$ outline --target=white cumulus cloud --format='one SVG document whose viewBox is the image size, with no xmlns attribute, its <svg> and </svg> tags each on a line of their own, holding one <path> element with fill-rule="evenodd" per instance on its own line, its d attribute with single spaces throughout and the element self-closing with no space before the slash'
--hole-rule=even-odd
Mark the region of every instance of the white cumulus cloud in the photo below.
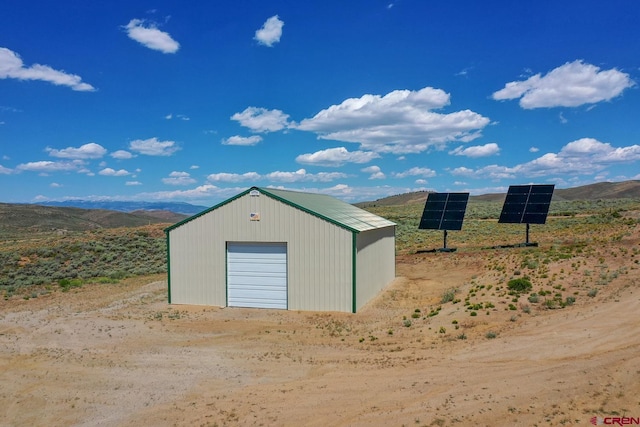
<svg viewBox="0 0 640 427">
<path fill-rule="evenodd" d="M 139 193 L 136 197 L 137 200 L 177 200 L 188 199 L 196 201 L 200 203 L 208 203 L 207 201 L 213 198 L 230 197 L 243 189 L 236 189 L 238 188 L 221 189 L 211 184 L 205 184 L 195 188 L 184 190 L 161 191 L 145 193 Z"/>
<path fill-rule="evenodd" d="M 80 172 L 86 172 L 84 160 L 73 160 L 71 161 L 36 161 L 19 164 L 16 169 L 20 171 L 26 171 L 37 172 L 42 174 L 46 174 L 56 172 L 69 172 L 73 171 Z"/>
<path fill-rule="evenodd" d="M 254 107 L 250 106 L 242 112 L 233 114 L 230 119 L 237 121 L 243 126 L 248 128 L 255 132 L 271 132 L 281 130 L 289 126 L 288 115 L 279 110 L 270 110 L 263 108 Z"/>
<path fill-rule="evenodd" d="M 369 178 L 370 180 L 377 179 L 382 179 L 386 178 L 385 174 L 382 172 L 380 167 L 375 165 L 373 165 L 368 167 L 361 169 L 362 172 L 370 174 Z"/>
<path fill-rule="evenodd" d="M 555 175 L 562 176 L 588 175 L 603 171 L 610 165 L 635 162 L 640 160 L 640 145 L 634 145 L 623 147 L 614 147 L 608 143 L 601 142 L 592 138 L 583 138 L 566 144 L 558 153 L 547 153 L 531 161 L 513 166 L 490 165 L 476 169 L 461 167 L 449 171 L 454 175 L 476 178 L 505 179 L 513 179 L 519 177 L 546 177 Z"/>
<path fill-rule="evenodd" d="M 172 38 L 169 34 L 158 29 L 155 23 L 147 22 L 140 19 L 132 19 L 125 27 L 128 36 L 146 47 L 155 50 L 165 53 L 174 53 L 178 51 L 180 47 L 180 44 Z"/>
<path fill-rule="evenodd" d="M 429 168 L 414 167 L 406 171 L 398 173 L 394 173 L 393 176 L 397 178 L 405 178 L 411 176 L 416 176 L 424 178 L 428 178 L 436 176 L 436 172 Z"/>
<path fill-rule="evenodd" d="M 134 157 L 133 154 L 125 150 L 118 150 L 110 154 L 110 156 L 116 159 L 121 160 L 125 160 L 130 159 Z"/>
<path fill-rule="evenodd" d="M 248 137 L 244 137 L 236 135 L 223 140 L 221 144 L 226 145 L 251 146 L 259 144 L 262 140 L 262 136 L 255 135 Z"/>
<path fill-rule="evenodd" d="M 76 148 L 77 147 L 68 147 L 64 149 L 55 149 L 47 147 L 45 150 L 53 157 L 71 159 L 96 159 L 101 158 L 108 152 L 105 148 L 96 143 L 88 143 Z"/>
<path fill-rule="evenodd" d="M 131 173 L 123 169 L 117 170 L 115 170 L 111 168 L 104 168 L 98 172 L 99 175 L 108 176 L 127 176 Z"/>
<path fill-rule="evenodd" d="M 46 65 L 36 64 L 26 67 L 18 54 L 4 47 L 0 47 L 0 79 L 11 78 L 21 80 L 36 80 L 43 81 L 57 85 L 66 86 L 76 91 L 96 91 L 92 85 L 83 82 L 80 76 L 56 70 Z"/>
<path fill-rule="evenodd" d="M 254 182 L 261 180 L 267 180 L 273 182 L 285 182 L 289 183 L 294 182 L 329 182 L 337 179 L 346 178 L 347 174 L 336 172 L 320 172 L 315 174 L 309 173 L 304 169 L 300 169 L 296 171 L 275 171 L 262 175 L 256 172 L 248 172 L 243 174 L 233 173 L 219 173 L 211 174 L 206 178 L 210 182 L 227 182 L 236 183 L 249 181 Z"/>
<path fill-rule="evenodd" d="M 500 149 L 497 143 L 490 143 L 480 146 L 472 146 L 464 148 L 460 146 L 449 152 L 449 154 L 460 156 L 473 157 L 471 158 L 485 157 L 495 155 L 499 153 Z"/>
<path fill-rule="evenodd" d="M 359 143 L 362 149 L 399 154 L 422 152 L 433 146 L 440 147 L 451 141 L 467 142 L 479 137 L 482 129 L 490 123 L 489 119 L 468 109 L 449 113 L 439 113 L 431 111 L 450 105 L 450 95 L 440 89 L 427 87 L 417 91 L 403 90 L 395 90 L 383 96 L 366 94 L 359 98 L 350 98 L 337 105 L 333 105 L 317 113 L 314 117 L 302 120 L 295 128 L 301 130 L 315 132 L 322 139 Z"/>
<path fill-rule="evenodd" d="M 507 83 L 503 89 L 492 94 L 494 100 L 502 100 L 519 99 L 520 106 L 525 109 L 560 107 L 575 107 L 586 104 L 593 104 L 603 101 L 607 101 L 619 96 L 625 89 L 635 85 L 628 74 L 615 69 L 603 70 L 596 66 L 577 60 L 566 64 L 552 70 L 543 76 L 539 73 L 530 77 L 526 80 Z"/>
<path fill-rule="evenodd" d="M 162 179 L 162 182 L 169 185 L 189 185 L 194 183 L 197 181 L 188 174 L 190 173 L 178 171 L 174 171 L 169 174 L 169 177 Z"/>
<path fill-rule="evenodd" d="M 270 47 L 275 43 L 279 42 L 282 35 L 282 29 L 284 25 L 283 21 L 279 19 L 278 14 L 267 19 L 261 28 L 256 31 L 254 39 L 258 41 L 261 44 Z"/>
<path fill-rule="evenodd" d="M 160 141 L 155 137 L 144 140 L 135 140 L 130 142 L 129 149 L 135 152 L 146 155 L 153 156 L 170 156 L 180 149 L 174 141 Z"/>
<path fill-rule="evenodd" d="M 256 181 L 261 178 L 260 174 L 253 172 L 249 172 L 242 174 L 230 173 L 226 173 L 217 173 L 208 175 L 207 180 L 211 182 L 233 182 L 233 183 L 249 181 Z"/>
<path fill-rule="evenodd" d="M 312 182 L 329 182 L 338 179 L 345 178 L 347 175 L 343 173 L 336 172 L 332 173 L 322 172 L 315 174 L 309 173 L 304 169 L 300 169 L 296 171 L 275 171 L 265 175 L 265 178 L 273 182 L 288 182 L 286 183 L 311 181 Z"/>
<path fill-rule="evenodd" d="M 296 161 L 303 164 L 320 165 L 325 166 L 338 167 L 346 163 L 366 163 L 381 156 L 377 153 L 373 152 L 358 151 L 350 152 L 344 147 L 337 147 L 310 153 L 303 154 L 296 157 Z"/>
</svg>

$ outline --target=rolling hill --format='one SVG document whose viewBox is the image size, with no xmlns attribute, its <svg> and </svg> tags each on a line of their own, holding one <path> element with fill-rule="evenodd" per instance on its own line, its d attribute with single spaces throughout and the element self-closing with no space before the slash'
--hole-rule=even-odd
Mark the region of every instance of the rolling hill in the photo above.
<svg viewBox="0 0 640 427">
<path fill-rule="evenodd" d="M 564 189 L 560 189 L 556 188 L 554 192 L 553 201 L 593 200 L 606 199 L 640 198 L 640 179 L 620 182 L 604 182 Z M 356 206 L 363 208 L 379 206 L 396 206 L 417 203 L 424 204 L 429 194 L 427 190 L 396 195 L 372 201 L 356 203 Z M 500 202 L 504 200 L 506 193 L 497 193 L 474 196 L 469 197 L 471 201 Z"/>
<path fill-rule="evenodd" d="M 14 204 L 0 203 L 0 235 L 10 235 L 24 233 L 26 229 L 30 232 L 43 232 L 60 230 L 73 231 L 83 231 L 104 228 L 133 227 L 162 223 L 172 224 L 188 217 L 190 213 L 201 211 L 205 207 L 179 203 L 158 203 L 152 204 L 123 202 L 119 203 L 110 202 L 111 209 L 84 208 L 64 206 L 49 206 L 29 204 Z M 566 189 L 555 189 L 553 201 L 593 200 L 606 199 L 640 198 L 640 179 L 621 182 L 604 182 Z M 420 191 L 396 195 L 372 201 L 356 203 L 355 205 L 362 208 L 386 206 L 398 206 L 424 203 L 428 197 L 429 191 Z M 504 200 L 505 193 L 472 196 L 470 201 L 500 202 Z M 98 206 L 92 202 L 74 201 L 88 206 Z M 63 204 L 71 202 L 54 202 Z M 166 208 L 152 210 L 149 208 Z"/>
<path fill-rule="evenodd" d="M 155 202 L 133 201 L 98 200 L 71 199 L 63 201 L 47 201 L 38 203 L 38 205 L 60 207 L 72 207 L 86 209 L 100 209 L 124 212 L 130 213 L 136 211 L 167 211 L 191 216 L 208 208 L 207 206 L 202 206 L 181 202 Z"/>
<path fill-rule="evenodd" d="M 135 211 L 130 213 L 101 209 L 86 209 L 70 207 L 55 207 L 26 204 L 12 204 L 0 203 L 0 234 L 24 233 L 26 229 L 30 232 L 40 232 L 60 230 L 73 231 L 83 231 L 103 228 L 134 227 L 159 223 L 174 223 L 188 216 L 167 211 Z"/>
</svg>

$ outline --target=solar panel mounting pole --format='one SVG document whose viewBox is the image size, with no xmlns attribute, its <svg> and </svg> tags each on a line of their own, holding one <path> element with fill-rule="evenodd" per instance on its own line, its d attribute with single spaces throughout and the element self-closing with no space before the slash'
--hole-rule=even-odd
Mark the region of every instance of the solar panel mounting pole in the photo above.
<svg viewBox="0 0 640 427">
<path fill-rule="evenodd" d="M 469 193 L 437 193 L 433 192 L 428 194 L 423 213 L 418 229 L 442 230 L 444 234 L 443 237 L 443 247 L 439 249 L 427 250 L 419 250 L 418 253 L 425 252 L 454 252 L 457 248 L 448 248 L 447 244 L 448 230 L 461 230 L 469 195 Z"/>
<path fill-rule="evenodd" d="M 526 226 L 526 232 L 525 245 L 523 246 L 529 246 L 529 229 L 530 225 L 527 221 Z M 525 202 L 525 206 L 527 206 L 529 202 L 533 186 L 531 185 L 527 194 L 527 197 Z M 521 222 L 523 222 L 526 210 L 526 208 L 524 208 L 522 213 Z"/>
<path fill-rule="evenodd" d="M 440 223 L 442 224 L 445 215 L 446 209 L 446 204 L 448 203 L 450 194 L 448 193 L 446 194 L 445 205 L 445 209 L 442 210 L 441 218 L 440 219 Z M 444 234 L 443 238 L 444 242 L 443 243 L 443 247 L 441 251 L 447 251 L 447 231 L 448 230 L 444 229 Z"/>
</svg>

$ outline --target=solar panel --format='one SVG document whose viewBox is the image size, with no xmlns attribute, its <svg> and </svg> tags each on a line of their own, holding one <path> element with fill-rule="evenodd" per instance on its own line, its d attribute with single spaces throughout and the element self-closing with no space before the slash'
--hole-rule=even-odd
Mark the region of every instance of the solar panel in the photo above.
<svg viewBox="0 0 640 427">
<path fill-rule="evenodd" d="M 545 224 L 554 190 L 554 184 L 550 185 L 513 185 L 509 187 L 498 223 Z"/>
<path fill-rule="evenodd" d="M 469 193 L 429 193 L 418 229 L 450 230 L 461 230 L 464 217 L 469 196 Z"/>
</svg>

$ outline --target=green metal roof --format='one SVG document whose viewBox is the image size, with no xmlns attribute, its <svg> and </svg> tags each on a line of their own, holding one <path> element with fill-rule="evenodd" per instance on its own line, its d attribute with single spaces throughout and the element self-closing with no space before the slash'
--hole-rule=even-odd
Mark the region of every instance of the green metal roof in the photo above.
<svg viewBox="0 0 640 427">
<path fill-rule="evenodd" d="M 319 217 L 354 232 L 360 232 L 397 225 L 386 219 L 347 203 L 330 196 L 321 194 L 266 188 L 253 187 L 212 207 L 179 222 L 165 229 L 168 232 L 203 215 L 231 202 L 236 199 L 245 195 L 254 189 L 270 197 Z"/>
<path fill-rule="evenodd" d="M 387 227 L 397 225 L 386 219 L 347 203 L 330 196 L 322 194 L 293 191 L 268 188 L 256 188 L 262 193 L 273 197 L 283 202 L 306 211 L 350 230 L 358 232 Z"/>
</svg>

